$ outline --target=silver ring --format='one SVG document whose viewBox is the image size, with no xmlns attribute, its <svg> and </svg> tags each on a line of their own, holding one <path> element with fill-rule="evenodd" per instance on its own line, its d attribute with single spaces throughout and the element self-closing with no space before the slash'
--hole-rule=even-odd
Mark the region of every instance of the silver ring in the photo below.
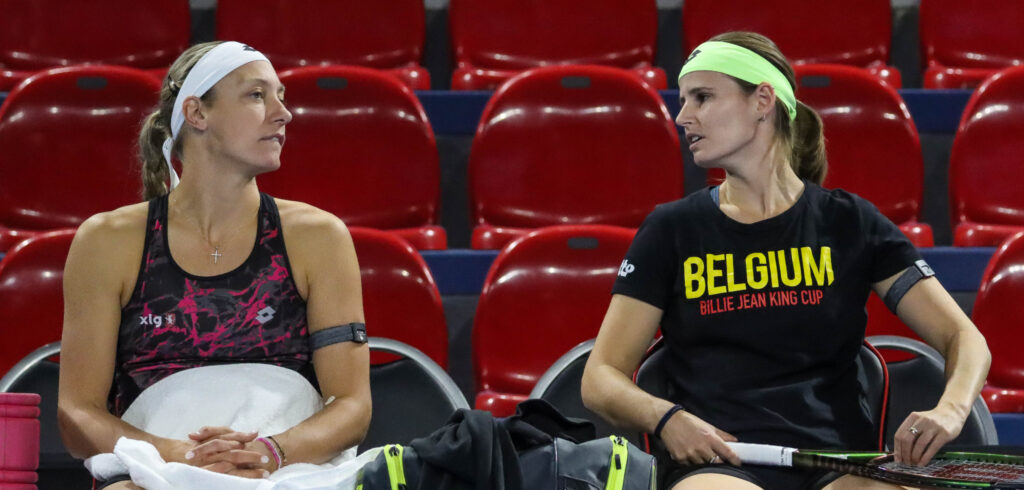
<svg viewBox="0 0 1024 490">
<path fill-rule="evenodd" d="M 719 458 L 719 456 L 717 454 L 713 456 L 708 460 L 707 464 L 714 464 Z"/>
<path fill-rule="evenodd" d="M 909 432 L 915 436 L 917 436 L 919 435 L 921 431 L 917 428 L 913 426 L 911 426 L 908 430 L 909 430 Z"/>
</svg>

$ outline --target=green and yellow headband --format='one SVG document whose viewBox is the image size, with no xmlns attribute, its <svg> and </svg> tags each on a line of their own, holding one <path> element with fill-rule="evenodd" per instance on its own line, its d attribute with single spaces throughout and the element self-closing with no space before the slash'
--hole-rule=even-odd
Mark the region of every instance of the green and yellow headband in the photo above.
<svg viewBox="0 0 1024 490">
<path fill-rule="evenodd" d="M 782 73 L 766 59 L 752 51 L 731 43 L 715 41 L 708 41 L 698 46 L 691 54 L 684 64 L 679 76 L 680 80 L 685 74 L 696 71 L 712 71 L 722 73 L 756 85 L 766 81 L 772 86 L 777 96 L 787 108 L 789 119 L 794 120 L 797 113 L 797 102 L 792 85 Z"/>
</svg>

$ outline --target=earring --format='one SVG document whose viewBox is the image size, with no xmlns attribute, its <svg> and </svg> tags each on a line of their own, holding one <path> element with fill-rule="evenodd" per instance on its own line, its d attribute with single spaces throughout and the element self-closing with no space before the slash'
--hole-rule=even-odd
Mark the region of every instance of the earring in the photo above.
<svg viewBox="0 0 1024 490">
<path fill-rule="evenodd" d="M 761 117 L 757 120 L 760 122 L 764 122 L 765 120 L 765 115 L 761 115 Z"/>
</svg>

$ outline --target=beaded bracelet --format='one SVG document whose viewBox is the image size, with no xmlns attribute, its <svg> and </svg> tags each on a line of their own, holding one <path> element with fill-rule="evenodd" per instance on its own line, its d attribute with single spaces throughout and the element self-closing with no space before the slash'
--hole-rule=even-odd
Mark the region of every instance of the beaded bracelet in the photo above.
<svg viewBox="0 0 1024 490">
<path fill-rule="evenodd" d="M 260 437 L 255 440 L 257 440 L 264 444 L 273 456 L 277 466 L 277 469 L 280 469 L 282 465 L 282 457 L 277 447 L 276 442 L 272 443 L 272 438 L 268 439 L 267 437 Z"/>
<path fill-rule="evenodd" d="M 670 418 L 677 412 L 684 409 L 682 406 L 677 404 L 668 410 L 662 417 L 655 428 L 654 435 L 660 438 L 661 431 L 667 423 Z"/>
</svg>

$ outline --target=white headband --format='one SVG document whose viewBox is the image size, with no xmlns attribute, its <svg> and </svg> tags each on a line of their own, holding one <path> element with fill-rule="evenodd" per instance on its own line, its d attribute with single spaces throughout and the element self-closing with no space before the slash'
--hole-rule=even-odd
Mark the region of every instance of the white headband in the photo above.
<svg viewBox="0 0 1024 490">
<path fill-rule="evenodd" d="M 218 45 L 209 51 L 195 64 L 186 77 L 176 97 L 171 117 L 171 127 L 172 137 L 165 140 L 162 149 L 170 175 L 170 189 L 178 186 L 179 178 L 172 165 L 172 149 L 179 132 L 184 123 L 183 103 L 186 98 L 193 96 L 201 97 L 213 87 L 217 82 L 242 65 L 255 61 L 269 61 L 262 53 L 244 44 L 233 41 L 228 41 Z"/>
</svg>

